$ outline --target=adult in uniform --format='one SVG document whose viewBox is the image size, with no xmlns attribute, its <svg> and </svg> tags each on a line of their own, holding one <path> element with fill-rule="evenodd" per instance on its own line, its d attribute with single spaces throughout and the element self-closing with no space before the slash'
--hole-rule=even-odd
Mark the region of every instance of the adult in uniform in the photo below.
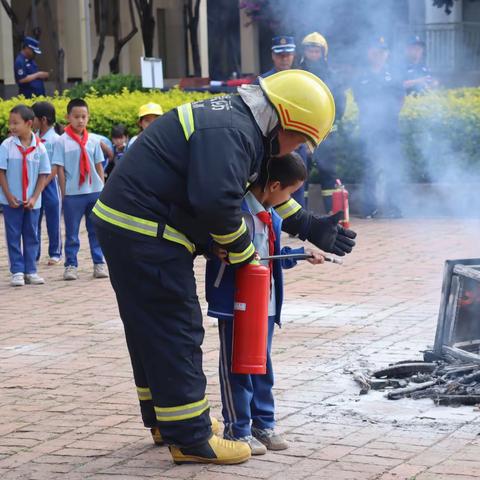
<svg viewBox="0 0 480 480">
<path fill-rule="evenodd" d="M 326 39 L 319 32 L 313 32 L 304 37 L 302 41 L 303 55 L 300 65 L 301 68 L 314 74 L 327 84 L 333 95 L 335 101 L 336 111 L 335 122 L 331 133 L 323 143 L 314 151 L 312 161 L 316 166 L 319 174 L 325 211 L 329 213 L 332 209 L 332 195 L 336 187 L 337 172 L 336 171 L 336 147 L 338 122 L 342 119 L 345 111 L 346 103 L 345 87 L 339 79 L 339 77 L 333 73 L 328 63 L 328 44 Z"/>
<path fill-rule="evenodd" d="M 213 241 L 228 251 L 228 262 L 238 267 L 254 259 L 255 251 L 241 213 L 241 204 L 247 186 L 274 156 L 290 152 L 303 143 L 319 144 L 330 131 L 334 116 L 334 102 L 328 88 L 314 75 L 298 70 L 290 70 L 260 80 L 261 84 L 241 87 L 238 95 L 209 99 L 178 107 L 155 120 L 126 153 L 125 158 L 108 181 L 93 211 L 99 240 L 108 265 L 125 331 L 144 423 L 147 428 L 158 428 L 175 462 L 238 463 L 249 458 L 251 449 L 246 443 L 228 441 L 212 435 L 208 401 L 205 396 L 206 381 L 202 368 L 202 344 L 204 333 L 193 271 L 193 258 Z M 352 250 L 355 234 L 337 225 L 338 217 L 319 218 L 291 200 L 276 209 L 284 219 L 284 230 L 309 240 L 321 248 L 342 255 Z"/>
<path fill-rule="evenodd" d="M 362 69 L 353 84 L 354 97 L 359 109 L 359 119 L 360 135 L 363 141 L 364 169 L 364 178 L 363 213 L 366 218 L 372 218 L 377 216 L 396 217 L 401 216 L 400 203 L 400 182 L 403 175 L 403 165 L 399 137 L 399 114 L 403 104 L 404 96 L 403 82 L 393 76 L 388 66 L 389 48 L 382 37 L 373 41 L 369 46 L 366 67 Z"/>
<path fill-rule="evenodd" d="M 294 37 L 281 35 L 272 38 L 271 54 L 273 65 L 272 69 L 260 75 L 261 78 L 266 78 L 275 73 L 291 69 L 294 61 L 296 48 Z M 254 83 L 258 84 L 258 80 Z"/>
<path fill-rule="evenodd" d="M 45 94 L 44 80 L 48 79 L 49 75 L 47 71 L 40 71 L 38 66 L 34 60 L 35 56 L 41 54 L 40 45 L 38 40 L 32 37 L 24 37 L 22 49 L 16 57 L 14 65 L 15 79 L 19 89 L 19 94 L 23 95 L 27 98 L 30 98 L 34 95 L 39 96 Z"/>
<path fill-rule="evenodd" d="M 407 95 L 416 95 L 424 93 L 428 89 L 438 86 L 438 81 L 432 77 L 430 69 L 427 66 L 425 62 L 425 42 L 418 36 L 413 36 L 408 42 L 406 48 L 406 64 L 404 82 L 405 91 Z"/>
</svg>

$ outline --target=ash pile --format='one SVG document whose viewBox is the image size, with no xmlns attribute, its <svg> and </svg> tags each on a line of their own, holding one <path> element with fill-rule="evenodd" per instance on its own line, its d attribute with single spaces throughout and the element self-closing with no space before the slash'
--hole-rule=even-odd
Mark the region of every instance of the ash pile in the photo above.
<svg viewBox="0 0 480 480">
<path fill-rule="evenodd" d="M 385 390 L 387 399 L 396 400 L 406 397 L 415 399 L 430 398 L 439 405 L 480 405 L 480 258 L 472 259 L 447 260 L 445 264 L 440 308 L 434 346 L 433 350 L 425 352 L 423 360 L 413 361 L 404 361 L 391 365 L 387 368 L 369 373 L 353 372 L 355 381 L 361 385 L 360 393 L 364 394 L 371 390 Z"/>
</svg>

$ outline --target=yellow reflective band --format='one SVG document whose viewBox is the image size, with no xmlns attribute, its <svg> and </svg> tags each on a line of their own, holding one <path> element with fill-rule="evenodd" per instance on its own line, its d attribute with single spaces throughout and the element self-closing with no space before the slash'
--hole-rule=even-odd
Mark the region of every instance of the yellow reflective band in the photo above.
<svg viewBox="0 0 480 480">
<path fill-rule="evenodd" d="M 228 244 L 233 242 L 243 235 L 247 230 L 245 220 L 242 218 L 241 224 L 239 228 L 234 232 L 230 234 L 223 235 L 219 235 L 211 233 L 212 238 L 219 244 L 223 245 Z"/>
<path fill-rule="evenodd" d="M 253 255 L 255 253 L 255 249 L 254 246 L 251 242 L 250 244 L 243 252 L 237 253 L 233 252 L 229 252 L 228 257 L 229 255 L 229 260 L 231 264 L 237 264 L 243 262 Z"/>
<path fill-rule="evenodd" d="M 327 189 L 325 190 L 321 190 L 321 195 L 324 196 L 332 196 L 333 192 L 335 192 L 335 189 Z"/>
<path fill-rule="evenodd" d="M 138 397 L 140 401 L 145 401 L 152 400 L 152 397 L 150 389 L 147 387 L 139 387 L 137 386 L 136 388 Z"/>
<path fill-rule="evenodd" d="M 181 232 L 166 224 L 163 234 L 163 238 L 170 241 L 181 244 L 192 254 L 195 252 L 196 248 L 194 244 L 188 240 L 188 238 Z"/>
<path fill-rule="evenodd" d="M 163 422 L 172 421 L 178 421 L 193 418 L 199 416 L 209 408 L 209 406 L 207 398 L 200 400 L 200 401 L 180 406 L 174 407 L 160 407 L 154 406 L 157 421 Z"/>
<path fill-rule="evenodd" d="M 158 232 L 158 223 L 131 215 L 129 215 L 109 207 L 104 204 L 98 199 L 92 211 L 98 217 L 107 222 L 122 228 L 149 236 L 156 237 Z"/>
<path fill-rule="evenodd" d="M 283 204 L 277 207 L 275 207 L 275 211 L 279 214 L 282 219 L 284 220 L 288 218 L 299 211 L 302 208 L 300 204 L 296 202 L 292 197 L 290 200 L 289 200 Z"/>
<path fill-rule="evenodd" d="M 194 123 L 193 112 L 191 104 L 185 104 L 177 107 L 178 117 L 179 115 L 179 120 L 182 126 L 186 140 L 188 141 L 190 137 L 193 133 L 195 129 Z"/>
</svg>

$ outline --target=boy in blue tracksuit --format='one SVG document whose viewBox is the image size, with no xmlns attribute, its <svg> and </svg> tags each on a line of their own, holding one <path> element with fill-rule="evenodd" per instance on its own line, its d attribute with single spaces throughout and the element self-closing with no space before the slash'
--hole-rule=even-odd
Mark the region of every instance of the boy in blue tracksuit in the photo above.
<svg viewBox="0 0 480 480">
<path fill-rule="evenodd" d="M 61 196 L 57 176 L 57 166 L 51 166 L 51 173 L 47 178 L 45 188 L 42 193 L 42 204 L 40 211 L 38 226 L 38 230 L 39 246 L 37 256 L 37 262 L 40 258 L 41 254 L 41 227 L 43 215 L 45 214 L 49 244 L 48 249 L 48 265 L 57 265 L 60 261 L 62 253 L 62 246 L 60 222 L 62 205 L 61 204 Z M 35 115 L 33 125 L 39 136 L 47 151 L 50 162 L 52 161 L 54 146 L 58 140 L 59 136 L 55 129 L 56 115 L 54 106 L 48 102 L 37 102 L 31 107 Z"/>
<path fill-rule="evenodd" d="M 275 432 L 274 398 L 272 390 L 274 381 L 272 365 L 270 356 L 274 324 L 280 324 L 283 290 L 282 268 L 290 268 L 296 265 L 296 260 L 261 262 L 272 269 L 271 292 L 268 311 L 267 373 L 262 375 L 232 374 L 231 369 L 235 270 L 221 261 L 226 252 L 216 245 L 212 249 L 218 258 L 211 259 L 207 262 L 206 277 L 206 293 L 208 304 L 208 315 L 218 319 L 220 342 L 219 370 L 225 430 L 224 437 L 231 440 L 238 440 L 246 442 L 250 445 L 253 455 L 260 455 L 266 453 L 267 449 L 274 450 L 287 449 L 288 445 L 281 435 Z M 297 253 L 305 253 L 304 248 L 293 249 L 280 246 L 281 218 L 271 207 L 285 202 L 305 181 L 307 174 L 303 161 L 297 154 L 290 154 L 269 163 L 266 180 L 256 182 L 245 196 L 242 206 L 245 221 L 252 236 L 253 243 L 260 258 L 274 254 Z M 314 253 L 310 263 L 323 263 L 324 259 L 320 254 Z"/>
</svg>

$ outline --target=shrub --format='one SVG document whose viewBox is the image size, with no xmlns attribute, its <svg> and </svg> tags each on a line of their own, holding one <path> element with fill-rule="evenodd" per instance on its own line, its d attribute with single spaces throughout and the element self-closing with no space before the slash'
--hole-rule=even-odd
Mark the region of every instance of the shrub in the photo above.
<svg viewBox="0 0 480 480">
<path fill-rule="evenodd" d="M 113 74 L 103 76 L 91 81 L 79 83 L 69 90 L 65 90 L 65 95 L 71 98 L 82 98 L 89 94 L 95 94 L 99 96 L 110 94 L 120 93 L 126 89 L 131 92 L 138 91 L 148 91 L 142 88 L 140 77 L 135 75 Z"/>
<path fill-rule="evenodd" d="M 184 92 L 178 89 L 173 89 L 167 92 L 153 91 L 140 92 L 142 91 L 129 92 L 125 89 L 122 93 L 100 96 L 91 93 L 85 97 L 90 111 L 89 131 L 101 134 L 110 137 L 111 127 L 119 123 L 125 124 L 131 136 L 138 133 L 137 120 L 138 109 L 141 105 L 151 102 L 159 103 L 165 112 L 182 104 L 214 96 L 208 93 L 192 92 Z M 8 129 L 8 117 L 10 109 L 19 102 L 29 105 L 42 100 L 50 101 L 56 109 L 58 123 L 65 123 L 66 106 L 70 98 L 63 96 L 55 96 L 50 98 L 40 97 L 33 99 L 26 99 L 19 97 L 0 102 L 0 138 L 6 137 Z"/>
</svg>

